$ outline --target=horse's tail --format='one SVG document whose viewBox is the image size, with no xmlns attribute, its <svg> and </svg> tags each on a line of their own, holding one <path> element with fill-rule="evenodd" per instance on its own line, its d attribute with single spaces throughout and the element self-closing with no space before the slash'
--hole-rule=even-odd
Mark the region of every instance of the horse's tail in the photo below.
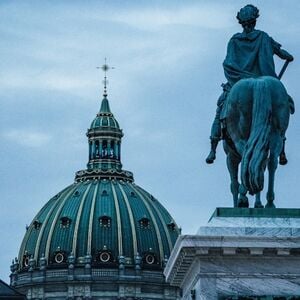
<svg viewBox="0 0 300 300">
<path fill-rule="evenodd" d="M 250 136 L 244 149 L 244 153 L 242 158 L 241 175 L 242 183 L 251 194 L 255 194 L 263 189 L 264 181 L 264 172 L 269 150 L 269 141 L 271 129 L 271 115 L 272 103 L 270 90 L 268 88 L 268 84 L 262 80 L 255 80 L 252 87 L 253 95 L 252 120 Z"/>
</svg>

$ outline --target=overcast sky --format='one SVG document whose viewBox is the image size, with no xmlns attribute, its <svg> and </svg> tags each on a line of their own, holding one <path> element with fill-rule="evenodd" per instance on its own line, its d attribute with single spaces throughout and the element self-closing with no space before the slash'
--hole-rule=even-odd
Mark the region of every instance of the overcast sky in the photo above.
<svg viewBox="0 0 300 300">
<path fill-rule="evenodd" d="M 229 187 L 229 179 L 222 147 L 218 148 L 218 158 L 215 164 L 210 166 L 205 164 L 205 158 L 209 150 L 209 136 L 217 99 L 221 92 L 220 84 L 225 81 L 222 66 L 229 38 L 241 29 L 235 17 L 238 10 L 250 1 L 211 1 L 53 1 L 2 1 L 0 3 L 0 102 L 1 207 L 0 214 L 0 278 L 8 281 L 10 260 L 17 255 L 25 230 L 40 208 L 54 195 L 73 182 L 75 172 L 86 167 L 88 155 L 88 146 L 85 132 L 101 106 L 103 73 L 95 68 L 102 65 L 106 56 L 113 69 L 109 73 L 108 95 L 112 111 L 123 129 L 122 160 L 124 168 L 134 173 L 136 183 L 154 195 L 170 212 L 185 233 L 195 233 L 200 225 L 207 221 L 216 207 L 233 205 Z M 300 118 L 297 110 L 299 101 L 300 47 L 300 1 L 265 0 L 252 2 L 261 10 L 256 27 L 267 32 L 295 57 L 283 77 L 283 82 L 296 102 L 296 114 L 292 117 L 287 134 L 287 152 L 289 164 L 278 169 L 276 176 L 276 206 L 281 207 L 299 207 L 299 193 L 300 139 L 299 134 Z M 285 62 L 276 60 L 277 72 Z"/>
</svg>

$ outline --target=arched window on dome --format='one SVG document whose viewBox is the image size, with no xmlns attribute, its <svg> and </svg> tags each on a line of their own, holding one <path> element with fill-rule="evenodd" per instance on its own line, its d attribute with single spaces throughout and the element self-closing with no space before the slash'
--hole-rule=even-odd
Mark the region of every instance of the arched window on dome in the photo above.
<svg viewBox="0 0 300 300">
<path fill-rule="evenodd" d="M 107 140 L 103 140 L 102 143 L 102 144 L 101 158 L 107 158 L 108 154 L 108 149 L 107 149 L 108 147 Z"/>
<path fill-rule="evenodd" d="M 92 158 L 92 143 L 90 140 L 89 145 L 89 160 L 93 159 Z"/>
<path fill-rule="evenodd" d="M 140 219 L 139 222 L 140 225 L 142 229 L 149 229 L 150 227 L 150 220 L 146 217 L 144 217 Z"/>
<path fill-rule="evenodd" d="M 103 190 L 102 192 L 102 196 L 107 196 L 108 194 L 107 190 Z"/>
<path fill-rule="evenodd" d="M 121 158 L 121 143 L 120 140 L 117 144 L 117 148 L 116 151 L 117 155 L 117 159 L 120 160 Z"/>
<path fill-rule="evenodd" d="M 69 217 L 65 216 L 64 216 L 60 218 L 60 227 L 63 228 L 67 228 L 69 227 L 71 223 L 71 219 Z"/>
<path fill-rule="evenodd" d="M 108 228 L 111 226 L 111 219 L 112 221 L 111 217 L 107 216 L 108 215 L 104 215 L 100 217 L 99 218 L 99 224 L 101 227 Z"/>
<path fill-rule="evenodd" d="M 115 142 L 113 141 L 112 140 L 110 144 L 110 148 L 109 153 L 110 151 L 109 156 L 111 158 L 115 158 Z"/>
<path fill-rule="evenodd" d="M 99 150 L 100 152 L 99 146 L 99 142 L 97 139 L 95 142 L 95 158 L 99 158 L 100 157 L 100 153 Z"/>
<path fill-rule="evenodd" d="M 35 220 L 33 223 L 34 230 L 35 228 L 36 230 L 40 229 L 40 228 L 42 224 L 39 220 Z"/>
<path fill-rule="evenodd" d="M 167 224 L 168 227 L 170 231 L 175 231 L 176 227 L 176 225 L 172 220 L 171 222 Z"/>
</svg>

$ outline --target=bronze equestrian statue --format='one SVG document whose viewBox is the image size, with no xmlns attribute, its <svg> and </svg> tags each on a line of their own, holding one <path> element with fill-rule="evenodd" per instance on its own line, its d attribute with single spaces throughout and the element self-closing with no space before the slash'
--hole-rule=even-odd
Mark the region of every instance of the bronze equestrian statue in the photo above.
<svg viewBox="0 0 300 300">
<path fill-rule="evenodd" d="M 286 164 L 287 160 L 284 152 L 285 132 L 288 126 L 290 112 L 294 114 L 294 101 L 287 93 L 275 72 L 273 55 L 275 54 L 286 61 L 285 68 L 289 62 L 293 60 L 293 56 L 281 48 L 281 45 L 264 32 L 255 29 L 256 20 L 259 16 L 259 11 L 254 5 L 247 5 L 238 12 L 237 17 L 243 28 L 243 32 L 233 35 L 228 44 L 226 57 L 223 63 L 224 71 L 227 83 L 223 85 L 223 92 L 218 101 L 216 114 L 211 131 L 211 150 L 206 160 L 207 163 L 213 163 L 216 157 L 216 149 L 221 136 L 224 140 L 224 149 L 227 155 L 227 164 L 231 178 L 231 191 L 233 195 L 234 206 L 245 207 L 249 206 L 246 192 L 256 195 L 255 207 L 262 207 L 260 199 L 260 192 L 263 188 L 264 182 L 264 170 L 268 166 L 269 174 L 269 185 L 267 195 L 267 207 L 275 207 L 273 203 L 274 197 L 274 178 L 279 156 L 281 164 Z M 238 166 L 241 161 L 241 184 L 238 183 Z"/>
</svg>

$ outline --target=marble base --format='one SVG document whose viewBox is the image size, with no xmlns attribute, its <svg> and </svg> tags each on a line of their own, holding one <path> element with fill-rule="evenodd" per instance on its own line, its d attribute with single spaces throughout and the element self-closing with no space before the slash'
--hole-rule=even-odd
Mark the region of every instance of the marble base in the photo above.
<svg viewBox="0 0 300 300">
<path fill-rule="evenodd" d="M 173 285 L 181 287 L 183 294 L 182 299 L 246 299 L 276 299 L 285 300 L 292 296 L 300 298 L 300 210 L 280 210 L 277 214 L 276 209 L 268 212 L 260 212 L 258 216 L 253 209 L 226 209 L 217 209 L 207 224 L 201 227 L 196 235 L 190 235 L 180 236 L 174 248 L 165 270 L 166 279 Z"/>
</svg>

